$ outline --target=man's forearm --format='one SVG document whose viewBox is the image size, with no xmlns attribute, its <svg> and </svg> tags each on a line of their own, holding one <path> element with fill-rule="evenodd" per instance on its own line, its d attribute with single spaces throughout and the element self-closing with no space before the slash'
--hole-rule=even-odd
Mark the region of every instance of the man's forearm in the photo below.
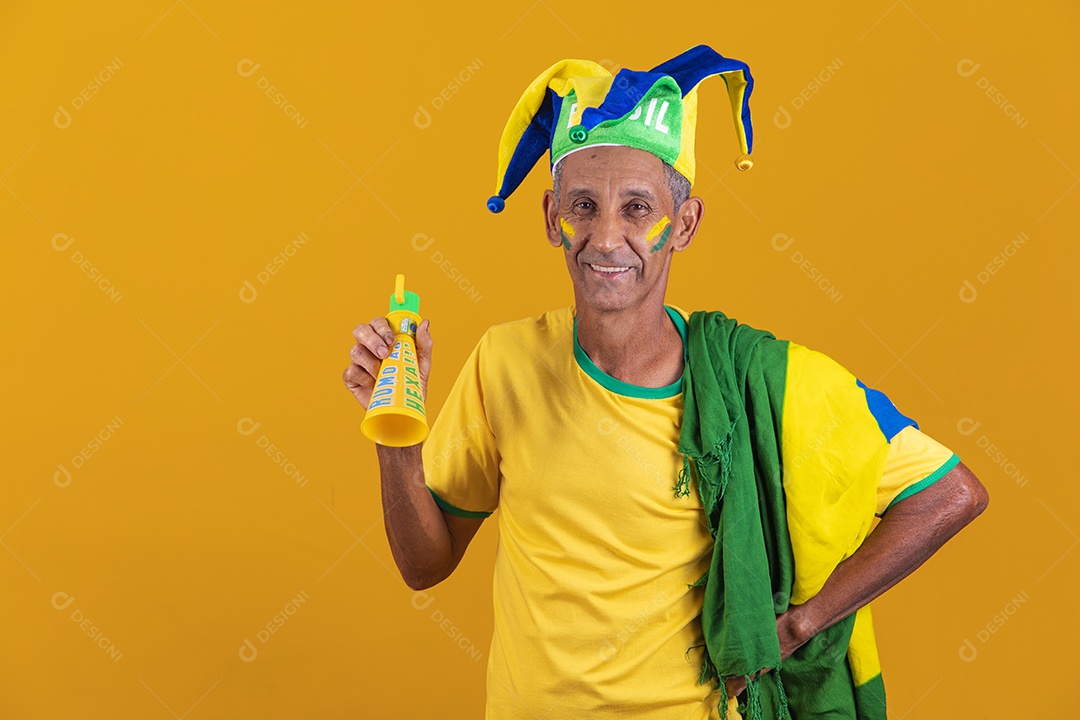
<svg viewBox="0 0 1080 720">
<path fill-rule="evenodd" d="M 963 463 L 959 463 L 955 468 L 929 487 L 897 503 L 884 514 L 880 522 L 852 555 L 837 566 L 820 591 L 805 603 L 794 607 L 778 621 L 782 655 L 786 657 L 809 638 L 839 621 L 892 587 L 922 564 L 948 540 L 984 510 L 988 502 L 987 491 Z"/>
<path fill-rule="evenodd" d="M 451 537 L 442 513 L 432 497 L 425 483 L 421 451 L 422 444 L 400 448 L 376 445 L 380 468 L 384 521 L 387 537 L 396 563 L 406 583 L 414 589 L 425 589 L 443 579 L 452 559 Z"/>
</svg>

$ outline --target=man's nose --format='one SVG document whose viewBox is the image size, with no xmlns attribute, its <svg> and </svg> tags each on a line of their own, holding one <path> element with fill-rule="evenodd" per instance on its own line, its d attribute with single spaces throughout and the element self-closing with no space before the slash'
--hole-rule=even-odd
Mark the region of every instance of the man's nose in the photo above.
<svg viewBox="0 0 1080 720">
<path fill-rule="evenodd" d="M 625 243 L 625 229 L 618 215 L 604 213 L 594 225 L 591 240 L 592 245 L 601 253 L 608 254 Z"/>
</svg>

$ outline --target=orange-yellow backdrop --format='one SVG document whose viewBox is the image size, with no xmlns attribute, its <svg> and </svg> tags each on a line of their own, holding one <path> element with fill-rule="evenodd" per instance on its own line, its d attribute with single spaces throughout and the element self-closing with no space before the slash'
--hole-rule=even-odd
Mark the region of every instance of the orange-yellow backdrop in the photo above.
<svg viewBox="0 0 1080 720">
<path fill-rule="evenodd" d="M 497 139 L 514 101 L 539 70 L 566 56 L 643 70 L 701 41 L 751 64 L 756 167 L 745 175 L 730 168 L 737 149 L 721 82 L 702 84 L 696 191 L 708 205 L 700 235 L 673 267 L 667 300 L 688 309 L 715 309 L 832 355 L 960 454 L 991 490 L 990 510 L 874 606 L 893 718 L 1036 716 L 1073 705 L 1071 652 L 1080 638 L 1068 610 L 1078 587 L 1080 511 L 1070 452 L 1073 426 L 1080 148 L 1075 130 L 1078 9 L 1067 2 L 955 8 L 914 0 L 833 7 L 723 8 L 712 2 L 601 5 L 550 0 L 423 7 L 402 3 L 307 4 L 295 7 L 163 0 L 120 5 L 8 2 L 0 13 L 0 65 L 3 69 L 0 213 L 3 232 L 5 477 L 0 505 L 3 641 L 0 645 L 0 716 L 7 718 L 480 717 L 490 633 L 495 519 L 485 523 L 458 573 L 422 596 L 409 591 L 396 573 L 383 530 L 375 451 L 358 431 L 363 410 L 341 384 L 354 326 L 384 312 L 395 272 L 420 294 L 436 343 L 428 412 L 435 417 L 463 361 L 485 327 L 571 302 L 564 260 L 542 237 L 539 195 L 549 181 L 539 167 L 497 217 L 483 207 L 494 186 Z"/>
</svg>

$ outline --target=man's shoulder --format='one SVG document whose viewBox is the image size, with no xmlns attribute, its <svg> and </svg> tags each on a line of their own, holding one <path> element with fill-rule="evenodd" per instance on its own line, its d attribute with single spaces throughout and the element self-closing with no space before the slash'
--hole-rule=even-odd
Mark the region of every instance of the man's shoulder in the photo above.
<svg viewBox="0 0 1080 720">
<path fill-rule="evenodd" d="M 507 351 L 532 349 L 539 345 L 542 349 L 541 354 L 546 351 L 556 342 L 563 339 L 570 340 L 574 321 L 574 308 L 572 305 L 548 310 L 536 315 L 497 323 L 487 328 L 480 341 L 490 349 Z"/>
<path fill-rule="evenodd" d="M 787 347 L 789 340 L 779 338 L 771 331 L 751 323 L 743 322 L 721 310 L 695 310 L 687 313 L 691 342 L 705 340 L 714 345 L 722 345 L 734 353 L 747 353 L 765 348 L 777 352 Z"/>
<path fill-rule="evenodd" d="M 753 323 L 745 323 L 721 311 L 695 310 L 689 313 L 690 343 L 711 344 L 713 348 L 720 347 L 738 361 L 746 361 L 756 356 L 765 362 L 781 364 L 786 368 L 789 379 L 796 381 L 811 381 L 816 384 L 853 382 L 855 378 L 842 362 L 829 353 L 807 345 L 783 335 L 778 335 Z"/>
</svg>

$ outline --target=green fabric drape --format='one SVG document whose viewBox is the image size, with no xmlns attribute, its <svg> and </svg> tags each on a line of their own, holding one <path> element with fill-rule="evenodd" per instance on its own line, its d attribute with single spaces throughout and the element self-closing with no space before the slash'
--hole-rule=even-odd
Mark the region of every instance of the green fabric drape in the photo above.
<svg viewBox="0 0 1080 720">
<path fill-rule="evenodd" d="M 782 433 L 788 342 L 715 312 L 692 312 L 688 328 L 688 358 L 683 378 L 684 409 L 678 450 L 684 455 L 684 466 L 674 491 L 685 496 L 692 481 L 697 484 L 709 529 L 716 541 L 709 571 L 694 585 L 705 585 L 701 623 L 706 644 L 699 684 L 710 681 L 721 691 L 720 713 L 727 718 L 726 678 L 743 675 L 747 682 L 746 694 L 739 697 L 739 712 L 748 720 L 840 718 L 876 720 L 885 718 L 884 692 L 856 694 L 846 654 L 855 620 L 855 613 L 816 635 L 782 663 L 775 617 L 788 609 L 794 578 L 794 559 L 788 530 L 782 472 Z M 765 668 L 773 670 L 751 680 L 750 675 Z"/>
</svg>

